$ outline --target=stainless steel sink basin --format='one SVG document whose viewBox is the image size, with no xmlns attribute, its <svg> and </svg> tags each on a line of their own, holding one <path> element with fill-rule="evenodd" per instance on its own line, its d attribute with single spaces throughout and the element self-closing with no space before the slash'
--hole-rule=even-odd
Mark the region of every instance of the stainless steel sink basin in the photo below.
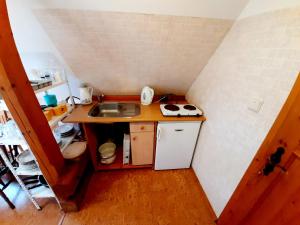
<svg viewBox="0 0 300 225">
<path fill-rule="evenodd" d="M 96 105 L 89 111 L 88 116 L 93 117 L 132 117 L 136 116 L 140 114 L 140 105 L 135 103 L 100 103 Z"/>
</svg>

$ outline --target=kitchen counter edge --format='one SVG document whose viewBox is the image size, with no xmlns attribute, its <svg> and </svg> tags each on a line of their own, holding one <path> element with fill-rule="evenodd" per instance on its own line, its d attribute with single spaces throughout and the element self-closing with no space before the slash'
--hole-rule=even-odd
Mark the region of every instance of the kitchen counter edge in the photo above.
<svg viewBox="0 0 300 225">
<path fill-rule="evenodd" d="M 177 122 L 184 121 L 197 121 L 202 122 L 206 120 L 205 116 L 193 117 L 169 117 L 163 116 L 160 110 L 160 103 L 154 103 L 147 106 L 141 105 L 141 113 L 140 115 L 128 118 L 116 117 L 92 117 L 88 116 L 89 110 L 98 102 L 94 102 L 93 104 L 85 106 L 81 105 L 76 107 L 62 122 L 67 123 L 103 123 L 126 122 L 154 122 L 173 121 Z"/>
</svg>

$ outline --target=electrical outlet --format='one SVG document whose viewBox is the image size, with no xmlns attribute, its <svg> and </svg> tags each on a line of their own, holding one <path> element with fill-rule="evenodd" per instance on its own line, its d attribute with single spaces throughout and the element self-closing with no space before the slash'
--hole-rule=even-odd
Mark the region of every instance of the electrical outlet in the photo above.
<svg viewBox="0 0 300 225">
<path fill-rule="evenodd" d="M 252 100 L 251 98 L 251 102 L 250 100 L 248 104 L 248 109 L 256 113 L 258 113 L 261 109 L 264 103 L 264 100 L 259 98 L 253 98 Z"/>
</svg>

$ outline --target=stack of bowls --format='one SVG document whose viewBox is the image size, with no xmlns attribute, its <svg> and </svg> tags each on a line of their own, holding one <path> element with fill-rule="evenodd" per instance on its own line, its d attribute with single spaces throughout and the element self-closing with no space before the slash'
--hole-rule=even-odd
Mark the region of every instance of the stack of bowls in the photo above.
<svg viewBox="0 0 300 225">
<path fill-rule="evenodd" d="M 61 125 L 56 128 L 55 128 L 54 132 L 60 134 L 60 135 L 62 138 L 71 136 L 73 135 L 75 131 L 74 126 L 73 124 L 64 124 L 62 125 Z"/>
<path fill-rule="evenodd" d="M 100 154 L 101 159 L 101 163 L 104 164 L 111 164 L 115 161 L 116 157 L 116 146 L 115 144 L 111 142 L 108 142 L 101 145 L 98 150 Z"/>
</svg>

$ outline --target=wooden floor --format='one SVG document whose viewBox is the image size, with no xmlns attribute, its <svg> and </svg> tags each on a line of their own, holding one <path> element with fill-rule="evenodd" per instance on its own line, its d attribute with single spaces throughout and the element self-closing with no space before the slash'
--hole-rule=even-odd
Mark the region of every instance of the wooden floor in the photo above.
<svg viewBox="0 0 300 225">
<path fill-rule="evenodd" d="M 39 200 L 40 205 L 43 207 L 43 211 L 38 211 L 28 199 L 18 184 L 14 183 L 8 187 L 5 191 L 9 198 L 15 205 L 17 209 L 11 210 L 0 196 L 0 224 L 3 225 L 55 225 L 59 224 L 59 222 L 63 214 L 58 207 L 56 202 L 52 199 L 47 199 Z"/>
<path fill-rule="evenodd" d="M 0 220 L 2 225 L 4 220 L 7 222 L 3 224 L 26 224 L 31 225 L 40 224 L 51 224 L 55 225 L 59 223 L 60 218 L 63 225 L 91 225 L 95 224 L 112 225 L 196 225 L 213 225 L 214 217 L 210 209 L 200 186 L 192 170 L 156 171 L 149 169 L 101 172 L 95 173 L 90 182 L 89 187 L 80 211 L 75 213 L 68 213 L 63 215 L 56 206 L 54 202 L 46 202 L 43 211 L 37 211 L 25 200 L 23 195 L 13 200 L 18 209 L 14 211 L 5 206 L 1 199 L 0 206 Z"/>
</svg>

